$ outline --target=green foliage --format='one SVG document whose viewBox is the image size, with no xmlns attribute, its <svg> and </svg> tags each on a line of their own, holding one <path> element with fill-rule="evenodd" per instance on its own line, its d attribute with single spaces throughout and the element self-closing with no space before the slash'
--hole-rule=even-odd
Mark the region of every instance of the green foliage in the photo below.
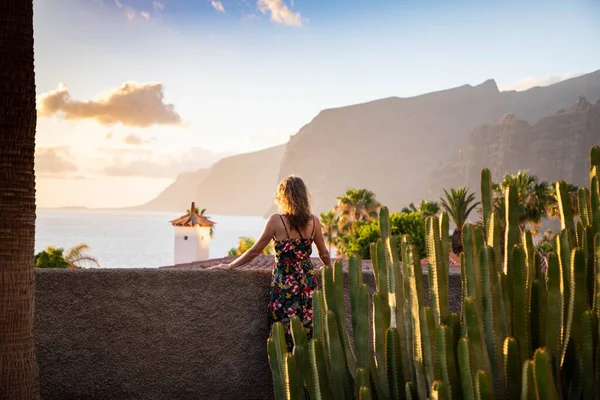
<svg viewBox="0 0 600 400">
<path fill-rule="evenodd" d="M 47 249 L 42 251 L 35 255 L 34 260 L 34 264 L 36 268 L 68 268 L 69 266 L 63 255 L 65 249 L 61 248 L 48 247 Z"/>
<path fill-rule="evenodd" d="M 422 200 L 417 207 L 412 202 L 408 207 L 404 207 L 401 211 L 401 213 L 406 214 L 414 213 L 418 212 L 422 214 L 425 218 L 439 214 L 440 210 L 440 207 L 438 203 L 434 201 Z"/>
<path fill-rule="evenodd" d="M 425 221 L 421 213 L 394 213 L 389 215 L 390 231 L 391 235 L 398 246 L 403 235 L 408 235 L 411 243 L 414 244 L 418 251 L 419 259 L 425 256 Z M 370 249 L 370 244 L 375 242 L 381 237 L 379 220 L 365 222 L 359 222 L 354 224 L 353 231 L 340 238 L 339 246 L 344 249 L 344 254 L 348 256 L 356 255 L 363 259 L 367 259 L 371 258 Z"/>
<path fill-rule="evenodd" d="M 38 268 L 69 268 L 73 269 L 82 268 L 87 264 L 92 266 L 99 267 L 98 261 L 93 257 L 87 254 L 89 247 L 86 243 L 81 243 L 69 249 L 65 255 L 63 248 L 56 248 L 51 246 L 35 255 L 34 258 L 34 266 Z"/>
<path fill-rule="evenodd" d="M 245 236 L 238 238 L 238 246 L 235 248 L 231 248 L 228 253 L 228 256 L 238 256 L 244 254 L 248 250 L 255 244 L 255 240 L 250 237 Z M 269 243 L 262 252 L 262 254 L 274 254 L 274 248 L 272 243 Z"/>
<path fill-rule="evenodd" d="M 485 225 L 465 224 L 461 257 L 462 315 L 450 313 L 448 307 L 449 256 L 448 213 L 429 217 L 424 226 L 430 290 L 425 292 L 417 249 L 408 236 L 395 238 L 393 218 L 385 207 L 381 207 L 378 238 L 375 223 L 369 232 L 375 240 L 369 246 L 376 286 L 374 294 L 363 281 L 360 261 L 354 255 L 350 260 L 348 285 L 353 336 L 347 331 L 342 266 L 339 262 L 332 268 L 322 267 L 323 287 L 314 293 L 314 336 L 310 343 L 294 336 L 293 357 L 283 354 L 282 324 L 278 322 L 268 346 L 277 398 L 295 399 L 300 395 L 298 387 L 303 384 L 311 399 L 331 398 L 424 399 L 536 399 L 540 400 L 600 398 L 600 342 L 598 333 L 600 309 L 600 183 L 592 160 L 589 205 L 585 193 L 585 219 L 574 222 L 575 212 L 566 183 L 557 184 L 557 198 L 562 228 L 547 256 L 547 268 L 543 268 L 530 231 L 522 231 L 519 197 L 519 181 L 511 181 L 503 191 L 505 208 L 503 216 L 485 200 Z M 309 364 L 298 362 L 305 347 L 309 348 Z M 304 366 L 304 376 L 294 375 Z M 371 298 L 372 319 L 368 313 Z M 369 342 L 368 325 L 373 339 Z M 431 306 L 426 306 L 426 293 Z"/>
</svg>

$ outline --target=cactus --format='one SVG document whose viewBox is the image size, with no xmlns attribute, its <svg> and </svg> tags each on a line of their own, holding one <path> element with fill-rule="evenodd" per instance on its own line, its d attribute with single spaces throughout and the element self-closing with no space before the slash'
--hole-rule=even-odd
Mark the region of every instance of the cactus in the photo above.
<svg viewBox="0 0 600 400">
<path fill-rule="evenodd" d="M 592 218 L 591 224 L 593 227 L 595 234 L 600 233 L 600 176 L 597 175 L 592 178 L 591 191 L 590 198 L 591 196 L 591 220 Z"/>
<path fill-rule="evenodd" d="M 552 354 L 558 359 L 562 351 L 562 347 L 564 331 L 564 304 L 565 300 L 564 295 L 564 284 L 562 271 L 560 262 L 556 253 L 550 253 L 548 258 L 547 281 L 547 304 L 554 305 L 548 308 L 547 312 L 546 327 L 546 338 L 545 343 L 551 354 Z"/>
<path fill-rule="evenodd" d="M 321 269 L 322 288 L 313 293 L 313 336 L 309 342 L 299 317 L 290 320 L 293 351 L 287 352 L 284 325 L 278 321 L 266 343 L 276 399 L 324 399 L 337 398 L 360 399 L 501 399 L 505 398 L 538 399 L 581 398 L 600 391 L 600 336 L 597 331 L 600 314 L 600 148 L 596 148 L 589 188 L 579 190 L 579 220 L 576 225 L 564 182 L 557 182 L 562 231 L 555 238 L 555 251 L 548 255 L 546 269 L 542 269 L 540 255 L 533 246 L 533 236 L 527 231 L 520 233 L 516 187 L 506 189 L 506 212 L 503 218 L 492 210 L 491 177 L 487 169 L 482 172 L 483 227 L 466 224 L 463 230 L 463 251 L 461 255 L 461 314 L 450 313 L 448 301 L 449 259 L 448 216 L 430 217 L 426 224 L 426 248 L 429 260 L 429 307 L 423 285 L 423 272 L 414 246 L 405 235 L 398 244 L 391 235 L 388 210 L 384 206 L 380 212 L 380 239 L 370 246 L 375 284 L 374 293 L 364 281 L 360 260 L 353 256 L 349 261 L 348 280 L 349 308 L 345 304 L 342 263 Z M 346 316 L 348 309 L 351 313 L 351 331 L 346 328 Z M 502 249 L 500 235 L 504 225 L 506 230 Z"/>
<path fill-rule="evenodd" d="M 505 245 L 504 254 L 504 272 L 506 275 L 509 282 L 513 283 L 513 264 L 512 260 L 513 252 L 513 247 L 518 244 L 519 240 L 518 209 L 518 195 L 516 186 L 511 184 L 506 191 L 505 197 L 506 209 Z M 512 298 L 512 286 L 509 284 L 507 288 L 509 298 Z M 512 311 L 509 304 L 507 304 L 506 314 L 510 315 Z"/>
<path fill-rule="evenodd" d="M 449 399 L 461 399 L 461 389 L 459 377 L 457 371 L 457 363 L 455 357 L 456 352 L 453 343 L 452 333 L 450 327 L 442 324 L 438 328 L 437 335 L 439 354 L 442 376 L 442 380 L 448 389 Z"/>
<path fill-rule="evenodd" d="M 522 365 L 519 342 L 515 337 L 507 337 L 504 342 L 504 347 L 503 351 L 504 359 L 504 367 L 506 379 L 505 384 L 505 392 L 508 399 L 516 399 L 520 397 L 521 389 L 521 383 L 522 375 L 521 371 Z"/>
<path fill-rule="evenodd" d="M 563 363 L 566 355 L 568 341 L 571 337 L 576 347 L 580 346 L 581 342 L 581 323 L 582 315 L 586 308 L 586 287 L 587 277 L 585 261 L 585 256 L 582 249 L 574 249 L 572 253 L 570 269 L 570 281 L 571 285 L 570 296 L 565 332 L 563 340 L 563 349 L 561 357 L 561 363 Z"/>
<path fill-rule="evenodd" d="M 431 393 L 431 399 L 434 400 L 450 400 L 450 395 L 447 387 L 443 381 L 436 381 L 432 384 Z"/>
<path fill-rule="evenodd" d="M 554 369 L 552 365 L 552 354 L 545 348 L 538 348 L 534 355 L 534 375 L 537 397 L 539 399 L 556 400 L 560 399 L 558 393 L 556 386 L 556 381 L 554 375 Z"/>
<path fill-rule="evenodd" d="M 494 249 L 486 245 L 482 250 L 481 255 L 481 261 L 483 280 L 483 301 L 485 338 L 488 355 L 491 367 L 491 376 L 494 377 L 494 386 L 497 397 L 504 398 L 502 383 L 504 379 L 502 352 L 502 346 L 505 335 L 502 328 L 500 309 L 500 295 L 498 285 L 498 276 L 493 266 Z"/>
<path fill-rule="evenodd" d="M 593 146 L 590 153 L 590 180 L 595 176 L 600 176 L 600 146 Z"/>
<path fill-rule="evenodd" d="M 573 219 L 573 213 L 570 199 L 568 191 L 566 182 L 560 181 L 556 183 L 557 202 L 558 201 L 561 223 L 561 230 L 569 229 L 571 231 L 575 230 Z"/>
<path fill-rule="evenodd" d="M 314 392 L 310 395 L 318 400 L 323 399 L 332 399 L 332 392 L 329 383 L 328 373 L 322 341 L 317 338 L 313 338 L 309 345 L 309 357 L 315 385 Z"/>
<path fill-rule="evenodd" d="M 595 365 L 594 355 L 596 348 L 597 324 L 594 313 L 591 311 L 587 310 L 582 313 L 581 328 L 581 332 L 582 336 L 581 341 L 581 348 L 580 352 L 581 356 L 580 371 L 582 379 L 582 392 L 590 394 L 594 392 L 594 363 Z"/>
<path fill-rule="evenodd" d="M 390 395 L 392 399 L 399 399 L 404 398 L 405 392 L 404 378 L 400 353 L 400 337 L 396 328 L 389 328 L 386 333 L 385 345 L 386 361 L 387 379 L 389 383 Z"/>
<path fill-rule="evenodd" d="M 476 374 L 476 398 L 479 400 L 490 400 L 494 399 L 492 387 L 489 376 L 485 371 L 479 370 Z"/>
<path fill-rule="evenodd" d="M 491 179 L 491 174 L 488 168 L 484 168 L 481 173 L 481 198 L 482 210 L 483 214 L 482 217 L 484 226 L 484 230 L 487 234 L 489 226 L 489 222 L 492 216 L 493 208 L 492 184 Z"/>
<path fill-rule="evenodd" d="M 286 398 L 285 378 L 284 361 L 283 359 L 287 349 L 283 324 L 277 321 L 273 326 L 272 331 L 272 336 L 268 338 L 267 343 L 269 364 L 272 372 L 273 381 L 275 394 L 275 398 L 278 400 Z"/>
<path fill-rule="evenodd" d="M 430 294 L 437 327 L 446 322 L 448 315 L 448 284 L 449 262 L 448 257 L 444 257 L 445 251 L 443 243 L 443 237 L 442 226 L 447 224 L 448 214 L 442 213 L 441 220 L 434 216 L 429 218 L 428 223 L 429 226 L 427 239 L 429 252 L 428 255 L 430 262 L 432 274 L 431 275 L 432 284 L 430 287 Z M 447 231 L 445 236 L 447 240 Z"/>
<path fill-rule="evenodd" d="M 521 391 L 520 398 L 522 400 L 536 400 L 537 398 L 534 376 L 534 364 L 532 360 L 528 360 L 523 364 L 522 371 Z"/>
<path fill-rule="evenodd" d="M 513 322 L 513 334 L 517 341 L 520 349 L 519 353 L 521 358 L 517 363 L 521 364 L 530 357 L 530 349 L 531 341 L 530 336 L 531 332 L 530 323 L 530 290 L 527 285 L 527 269 L 525 259 L 525 252 L 521 246 L 516 246 L 513 250 L 513 294 L 513 310 L 512 314 Z"/>
</svg>

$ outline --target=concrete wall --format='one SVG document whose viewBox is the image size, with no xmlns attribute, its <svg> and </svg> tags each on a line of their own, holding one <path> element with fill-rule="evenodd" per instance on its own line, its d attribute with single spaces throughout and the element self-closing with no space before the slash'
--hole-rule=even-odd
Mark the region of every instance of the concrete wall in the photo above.
<svg viewBox="0 0 600 400">
<path fill-rule="evenodd" d="M 191 269 L 92 269 L 88 270 L 36 270 L 36 342 L 43 399 L 272 399 L 272 385 L 266 352 L 267 326 L 266 307 L 268 299 L 269 273 L 260 271 L 207 271 Z M 451 308 L 458 311 L 460 298 L 460 277 L 450 276 Z M 365 274 L 365 281 L 373 287 L 372 274 Z"/>
</svg>

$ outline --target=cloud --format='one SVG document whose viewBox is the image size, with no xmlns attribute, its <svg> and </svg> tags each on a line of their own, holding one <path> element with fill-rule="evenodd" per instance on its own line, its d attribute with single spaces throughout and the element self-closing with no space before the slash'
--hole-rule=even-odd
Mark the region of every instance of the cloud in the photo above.
<svg viewBox="0 0 600 400">
<path fill-rule="evenodd" d="M 577 77 L 583 75 L 583 73 L 574 72 L 570 72 L 559 76 L 549 76 L 551 75 L 529 77 L 525 78 L 513 83 L 501 86 L 500 89 L 504 91 L 514 90 L 517 91 L 523 91 L 529 89 L 533 87 L 542 86 L 547 86 L 569 79 Z"/>
<path fill-rule="evenodd" d="M 74 172 L 78 169 L 76 165 L 72 160 L 73 158 L 68 147 L 50 147 L 36 148 L 35 155 L 35 170 L 37 175 L 42 176 L 54 176 L 70 172 Z"/>
<path fill-rule="evenodd" d="M 147 20 L 151 19 L 150 18 L 150 14 L 148 12 L 144 11 L 142 11 L 141 13 L 140 11 L 140 16 Z"/>
<path fill-rule="evenodd" d="M 103 125 L 111 125 L 118 123 L 128 126 L 141 127 L 148 127 L 152 125 L 183 125 L 180 115 L 176 113 L 172 104 L 164 104 L 163 99 L 163 87 L 161 83 L 145 83 L 141 84 L 131 82 L 123 83 L 121 87 L 93 100 L 87 101 L 72 100 L 65 84 L 60 84 L 58 89 L 38 96 L 38 115 L 42 117 L 49 117 L 61 113 L 65 119 L 70 120 L 93 119 Z"/>
<path fill-rule="evenodd" d="M 164 4 L 158 1 L 154 1 L 152 4 L 154 9 L 158 11 L 163 10 L 164 10 Z"/>
<path fill-rule="evenodd" d="M 214 9 L 220 12 L 225 12 L 225 10 L 223 4 L 219 1 L 215 0 L 211 0 L 211 4 Z"/>
<path fill-rule="evenodd" d="M 146 140 L 139 136 L 134 134 L 129 134 L 124 138 L 124 142 L 129 145 L 141 145 L 149 142 L 150 141 Z"/>
<path fill-rule="evenodd" d="M 294 12 L 285 4 L 283 0 L 257 0 L 257 8 L 264 14 L 270 13 L 270 18 L 273 22 L 290 26 L 303 26 L 304 22 L 304 19 L 299 12 Z"/>
</svg>

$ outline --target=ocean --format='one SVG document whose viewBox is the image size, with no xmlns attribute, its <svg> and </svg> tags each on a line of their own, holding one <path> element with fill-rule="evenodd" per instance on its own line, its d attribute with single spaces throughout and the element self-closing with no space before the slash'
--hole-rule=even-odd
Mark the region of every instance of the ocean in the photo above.
<svg viewBox="0 0 600 400">
<path fill-rule="evenodd" d="M 172 265 L 174 260 L 174 230 L 169 221 L 179 217 L 182 213 L 165 212 L 84 210 L 59 209 L 61 210 L 38 209 L 36 224 L 36 253 L 50 246 L 68 248 L 83 242 L 90 246 L 89 254 L 98 260 L 102 268 L 151 268 Z M 230 249 L 237 246 L 239 236 L 249 236 L 257 239 L 262 232 L 266 220 L 260 217 L 209 215 L 216 224 L 210 250 L 210 258 L 225 257 Z"/>
</svg>

